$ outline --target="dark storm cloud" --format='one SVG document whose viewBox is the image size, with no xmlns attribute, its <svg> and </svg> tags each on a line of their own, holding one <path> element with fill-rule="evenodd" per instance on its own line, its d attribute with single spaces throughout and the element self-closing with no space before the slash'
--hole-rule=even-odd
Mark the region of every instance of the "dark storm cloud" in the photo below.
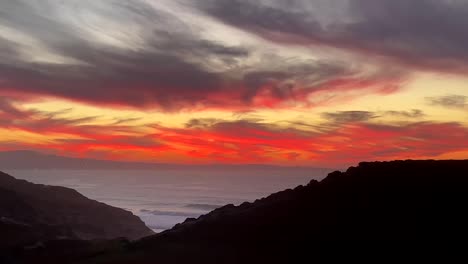
<svg viewBox="0 0 468 264">
<path fill-rule="evenodd" d="M 145 107 L 154 106 L 170 111 L 201 104 L 207 107 L 217 107 L 246 106 L 253 105 L 252 100 L 261 92 L 267 92 L 270 99 L 279 100 L 295 99 L 295 95 L 301 95 L 300 100 L 304 100 L 306 94 L 323 88 L 319 85 L 323 82 L 343 77 L 352 77 L 352 73 L 340 65 L 326 65 L 322 62 L 317 65 L 297 65 L 311 71 L 298 73 L 290 69 L 280 69 L 276 71 L 258 71 L 254 70 L 246 72 L 240 80 L 225 80 L 221 74 L 210 73 L 194 65 L 186 63 L 171 55 L 136 53 L 128 52 L 120 54 L 102 51 L 95 58 L 94 66 L 69 66 L 43 65 L 39 68 L 34 68 L 29 65 L 0 65 L 0 71 L 6 78 L 6 90 L 12 87 L 16 91 L 50 95 L 97 103 L 125 105 L 136 107 Z M 219 95 L 211 99 L 211 95 Z M 86 58 L 82 55 L 80 59 Z"/>
<path fill-rule="evenodd" d="M 152 102 L 168 108 L 172 98 L 182 100 L 186 97 L 202 97 L 203 90 L 219 87 L 220 77 L 202 70 L 199 66 L 186 62 L 176 55 L 181 52 L 196 53 L 191 55 L 206 56 L 214 54 L 220 56 L 247 56 L 247 51 L 237 48 L 224 47 L 215 43 L 193 39 L 185 35 L 170 34 L 162 29 L 163 27 L 153 29 L 156 37 L 149 36 L 153 45 L 152 49 L 136 50 L 121 50 L 114 48 L 100 46 L 88 41 L 75 28 L 47 17 L 27 3 L 6 1 L 0 4 L 2 24 L 36 38 L 56 53 L 76 59 L 85 65 L 75 66 L 53 65 L 39 65 L 17 61 L 12 57 L 0 66 L 0 71 L 7 84 L 15 89 L 75 98 L 79 100 L 93 100 L 114 103 L 124 102 L 134 106 Z M 140 23 L 173 21 L 177 19 L 161 12 L 157 12 L 139 2 L 120 7 L 126 7 L 124 19 L 134 16 L 138 17 Z M 9 48 L 1 54 L 10 53 L 12 45 L 7 45 L 2 51 Z M 169 53 L 158 49 L 170 47 Z M 140 92 L 129 92 L 136 87 Z M 181 29 L 171 28 L 167 30 L 177 31 Z"/>
<path fill-rule="evenodd" d="M 247 86 L 249 93 L 245 94 L 246 98 L 247 99 L 258 93 L 262 87 L 268 86 L 273 98 L 281 99 L 292 98 L 301 95 L 301 91 L 296 90 L 297 86 L 306 86 L 306 93 L 314 89 L 320 89 L 320 83 L 337 78 L 352 77 L 354 73 L 351 69 L 338 62 L 337 63 L 321 61 L 306 61 L 304 62 L 296 62 L 285 69 L 280 67 L 278 70 L 262 71 L 251 71 L 246 73 L 243 78 L 243 83 Z M 272 61 L 272 64 L 282 65 L 283 63 Z"/>
<path fill-rule="evenodd" d="M 445 95 L 447 96 L 434 97 L 430 97 L 426 98 L 431 105 L 440 106 L 450 108 L 463 109 L 467 107 L 468 105 L 468 98 L 467 96 L 459 95 Z"/>
<path fill-rule="evenodd" d="M 354 85 L 371 81 L 376 82 L 389 77 L 381 71 L 375 74 L 362 74 L 362 69 L 343 61 L 287 59 L 280 56 L 273 56 L 265 62 L 247 67 L 242 67 L 242 62 L 251 57 L 255 48 L 238 45 L 234 46 L 202 38 L 197 25 L 185 21 L 176 13 L 160 9 L 145 2 L 136 0 L 118 1 L 37 1 L 0 1 L 0 92 L 53 96 L 102 105 L 142 108 L 154 107 L 166 111 L 175 111 L 188 108 L 220 108 L 241 111 L 256 107 L 275 107 L 286 101 L 304 101 L 314 91 L 335 88 L 348 82 Z M 292 23 L 294 31 L 310 29 L 309 23 L 303 28 L 302 17 L 286 19 L 280 31 L 287 31 Z M 333 80 L 339 80 L 339 85 L 329 85 Z M 272 11 L 272 16 L 283 16 Z M 220 0 L 219 4 L 228 4 Z M 254 23 L 246 19 L 246 23 Z"/>
<path fill-rule="evenodd" d="M 198 7 L 207 13 L 227 23 L 250 31 L 277 42 L 286 42 L 298 44 L 305 43 L 314 43 L 330 45 L 379 54 L 395 58 L 403 63 L 445 71 L 466 71 L 468 54 L 468 35 L 465 28 L 468 23 L 468 1 L 462 0 L 421 0 L 417 1 L 399 0 L 335 0 L 321 1 L 291 0 L 287 1 L 277 0 L 253 1 L 245 0 L 214 0 L 212 1 L 198 1 Z"/>
<path fill-rule="evenodd" d="M 4 38 L 0 35 L 0 56 L 1 62 L 5 64 L 7 63 L 11 63 L 13 62 L 19 58 L 19 54 L 17 53 L 16 46 L 17 46 L 15 43 Z"/>
<path fill-rule="evenodd" d="M 236 58 L 248 56 L 248 50 L 240 47 L 227 47 L 220 44 L 198 39 L 173 15 L 156 10 L 138 1 L 130 1 L 117 5 L 115 1 L 109 8 L 113 13 L 107 16 L 119 16 L 130 23 L 136 23 L 146 31 L 140 37 L 145 39 L 149 46 L 142 48 L 130 42 L 130 49 L 120 49 L 116 47 L 101 45 L 83 34 L 78 26 L 73 26 L 45 13 L 46 7 L 54 10 L 55 5 L 75 5 L 69 2 L 44 1 L 44 6 L 20 1 L 0 2 L 0 24 L 10 29 L 33 38 L 52 53 L 80 62 L 73 65 L 62 64 L 34 63 L 22 60 L 19 55 L 20 49 L 16 50 L 11 42 L 2 41 L 0 53 L 4 59 L 0 64 L 1 79 L 4 83 L 0 89 L 12 89 L 26 92 L 52 95 L 86 101 L 142 107 L 150 103 L 165 108 L 177 107 L 177 103 L 186 103 L 185 101 L 202 101 L 206 93 L 221 90 L 221 76 L 209 72 L 200 65 L 186 61 L 184 57 L 207 58 L 215 56 L 230 62 Z M 101 27 L 102 25 L 87 25 L 85 20 L 83 27 Z M 17 44 L 33 45 L 25 40 Z M 99 9 L 88 2 L 90 9 Z M 82 7 L 87 7 L 85 2 Z"/>
</svg>

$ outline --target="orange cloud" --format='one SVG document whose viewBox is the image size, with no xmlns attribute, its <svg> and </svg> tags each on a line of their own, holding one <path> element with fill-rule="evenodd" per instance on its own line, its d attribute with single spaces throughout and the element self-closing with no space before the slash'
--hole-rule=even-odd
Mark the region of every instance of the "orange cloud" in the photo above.
<svg viewBox="0 0 468 264">
<path fill-rule="evenodd" d="M 99 117 L 64 118 L 55 113 L 26 110 L 4 103 L 0 118 L 0 126 L 3 132 L 34 135 L 42 140 L 27 140 L 21 137 L 9 136 L 7 141 L 0 141 L 0 149 L 28 149 L 52 152 L 64 155 L 122 160 L 187 163 L 269 163 L 289 165 L 322 165 L 339 166 L 351 164 L 364 160 L 378 160 L 430 158 L 442 157 L 457 157 L 468 150 L 468 128 L 459 123 L 418 122 L 421 113 L 415 116 L 416 120 L 408 123 L 396 123 L 382 124 L 375 121 L 379 114 L 363 111 L 348 111 L 322 114 L 327 122 L 307 125 L 305 121 L 300 129 L 289 126 L 281 126 L 260 120 L 242 120 L 230 121 L 215 119 L 192 119 L 182 128 L 169 127 L 162 125 L 133 126 L 122 122 L 114 122 L 107 124 L 89 124 Z"/>
</svg>

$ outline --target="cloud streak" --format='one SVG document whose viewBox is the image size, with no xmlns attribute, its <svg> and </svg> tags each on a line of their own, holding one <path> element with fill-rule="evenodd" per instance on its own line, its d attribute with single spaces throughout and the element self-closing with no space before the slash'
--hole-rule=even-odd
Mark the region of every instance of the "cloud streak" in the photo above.
<svg viewBox="0 0 468 264">
<path fill-rule="evenodd" d="M 3 38 L 0 42 L 0 92 L 24 94 L 33 96 L 57 97 L 104 106 L 149 109 L 153 108 L 171 112 L 189 109 L 222 109 L 240 111 L 258 108 L 276 108 L 296 106 L 312 106 L 311 99 L 318 93 L 329 91 L 337 98 L 346 97 L 347 91 L 360 90 L 364 93 L 386 93 L 397 89 L 403 74 L 377 68 L 369 71 L 369 65 L 329 58 L 302 59 L 285 55 L 273 55 L 263 50 L 260 46 L 239 44 L 231 45 L 212 38 L 206 38 L 196 32 L 205 30 L 203 26 L 185 21 L 179 14 L 182 7 L 177 5 L 171 9 L 165 9 L 143 1 L 82 1 L 78 2 L 46 1 L 39 5 L 31 1 L 18 1 L 0 2 L 0 34 Z"/>
<path fill-rule="evenodd" d="M 336 123 L 350 123 L 368 121 L 377 116 L 373 113 L 368 111 L 340 111 L 342 112 L 338 112 L 330 113 L 332 112 L 323 113 L 322 116 L 326 119 Z"/>
<path fill-rule="evenodd" d="M 442 71 L 450 71 L 466 73 L 468 53 L 465 47 L 468 45 L 468 38 L 465 33 L 465 27 L 468 22 L 468 2 L 461 0 L 425 0 L 417 1 L 395 0 L 355 0 L 307 1 L 303 0 L 281 1 L 269 0 L 263 1 L 217 0 L 215 1 L 198 1 L 198 8 L 226 23 L 249 31 L 275 42 L 305 45 L 313 44 L 328 45 L 376 55 L 389 57 L 405 64 Z"/>
<path fill-rule="evenodd" d="M 455 91 L 459 82 L 448 82 L 446 87 L 437 87 L 418 73 L 437 72 L 451 73 L 450 78 L 458 78 L 468 72 L 468 39 L 465 28 L 468 23 L 468 3 L 463 0 L 315 0 L 241 0 L 149 1 L 145 0 L 73 1 L 46 0 L 40 1 L 17 0 L 0 2 L 0 149 L 28 149 L 111 159 L 190 163 L 270 163 L 312 165 L 346 165 L 360 160 L 451 157 L 468 149 L 466 123 L 458 116 L 445 113 L 435 114 L 433 110 L 466 109 L 468 100 L 464 91 Z M 437 88 L 457 94 L 428 97 Z M 380 105 L 400 99 L 394 107 Z M 414 78 L 421 78 L 410 85 L 405 84 Z"/>
<path fill-rule="evenodd" d="M 4 150 L 15 149 L 29 149 L 83 157 L 94 157 L 118 160 L 139 160 L 184 163 L 252 163 L 343 166 L 363 160 L 375 160 L 435 158 L 459 151 L 465 151 L 468 145 L 468 128 L 457 122 L 412 121 L 408 122 L 381 122 L 382 115 L 373 112 L 357 111 L 325 112 L 326 123 L 308 124 L 304 122 L 293 126 L 285 126 L 279 123 L 269 123 L 261 119 L 249 119 L 227 120 L 211 118 L 199 118 L 189 120 L 184 127 L 171 127 L 158 124 L 149 124 L 145 127 L 111 123 L 98 125 L 86 124 L 97 117 L 62 119 L 52 114 L 35 112 L 21 122 L 1 123 L 0 129 L 6 128 L 11 131 L 26 132 L 48 137 L 46 142 L 0 141 L 0 148 Z M 413 112 L 384 111 L 380 112 L 405 115 L 410 112 L 410 119 L 420 115 L 417 110 Z"/>
<path fill-rule="evenodd" d="M 445 95 L 447 96 L 434 97 L 430 97 L 426 98 L 430 105 L 439 106 L 448 108 L 459 109 L 463 109 L 467 108 L 468 104 L 468 98 L 467 96 L 459 95 Z"/>
</svg>

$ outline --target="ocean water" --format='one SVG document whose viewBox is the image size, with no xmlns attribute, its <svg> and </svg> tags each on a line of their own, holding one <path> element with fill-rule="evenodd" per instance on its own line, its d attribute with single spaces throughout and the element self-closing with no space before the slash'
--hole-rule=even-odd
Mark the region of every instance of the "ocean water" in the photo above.
<svg viewBox="0 0 468 264">
<path fill-rule="evenodd" d="M 62 186 L 72 188 L 89 198 L 131 211 L 145 222 L 147 226 L 157 232 L 168 229 L 190 217 L 197 217 L 223 205 L 230 204 L 240 204 L 246 201 L 250 202 L 281 190 L 307 184 L 312 179 L 320 180 L 329 172 L 325 170 L 305 172 L 237 171 L 183 170 L 158 170 L 154 171 L 134 170 L 123 170 L 119 171 L 113 170 L 11 170 L 6 172 L 17 178 L 41 184 Z"/>
</svg>

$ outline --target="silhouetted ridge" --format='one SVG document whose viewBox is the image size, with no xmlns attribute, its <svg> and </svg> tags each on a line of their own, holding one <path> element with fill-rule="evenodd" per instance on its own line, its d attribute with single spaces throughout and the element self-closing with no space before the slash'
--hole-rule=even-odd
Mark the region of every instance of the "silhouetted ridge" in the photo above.
<svg viewBox="0 0 468 264">
<path fill-rule="evenodd" d="M 334 172 L 321 182 L 312 181 L 306 186 L 299 186 L 292 190 L 286 190 L 257 201 L 236 206 L 231 205 L 225 206 L 195 220 L 191 219 L 166 232 L 144 239 L 133 244 L 133 248 L 122 253 L 127 259 L 111 263 L 151 263 L 151 258 L 164 259 L 163 263 L 180 263 L 184 261 L 192 263 L 266 263 L 286 260 L 298 253 L 310 251 L 312 246 L 327 241 L 384 240 L 415 240 L 438 243 L 447 239 L 463 239 L 468 235 L 467 226 L 468 220 L 465 210 L 468 203 L 468 161 L 396 161 L 394 162 L 364 162 L 343 172 Z"/>
<path fill-rule="evenodd" d="M 52 239 L 107 239 L 119 237 L 127 237 L 134 240 L 153 233 L 146 227 L 142 221 L 131 213 L 87 198 L 76 191 L 65 187 L 51 186 L 30 183 L 24 180 L 18 180 L 7 174 L 0 172 L 0 228 L 2 236 L 0 240 L 0 247 L 20 245 L 28 245 Z"/>
<path fill-rule="evenodd" d="M 468 161 L 396 161 L 394 162 L 365 162 L 350 168 L 345 172 L 332 172 L 322 182 L 312 181 L 306 185 L 283 191 L 251 203 L 244 203 L 239 206 L 229 205 L 214 210 L 210 213 L 195 219 L 189 219 L 170 230 L 115 248 L 103 251 L 97 256 L 85 256 L 75 252 L 74 259 L 79 263 L 206 263 L 312 263 L 324 257 L 328 259 L 331 255 L 321 254 L 320 246 L 327 242 L 345 241 L 350 247 L 358 241 L 394 241 L 393 245 L 399 245 L 406 241 L 415 241 L 414 245 L 440 245 L 465 239 L 468 234 L 466 209 L 468 200 Z M 392 256 L 404 256 L 401 251 L 390 249 Z M 47 264 L 53 262 L 48 254 Z M 339 250 L 332 254 L 343 254 Z"/>
</svg>

